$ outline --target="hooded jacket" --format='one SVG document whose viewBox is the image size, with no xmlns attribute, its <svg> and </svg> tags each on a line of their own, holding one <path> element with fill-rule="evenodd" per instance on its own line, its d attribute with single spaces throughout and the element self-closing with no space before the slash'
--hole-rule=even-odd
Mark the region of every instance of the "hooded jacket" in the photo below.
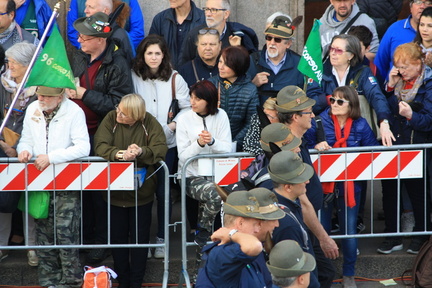
<svg viewBox="0 0 432 288">
<path fill-rule="evenodd" d="M 352 11 L 350 15 L 344 20 L 340 22 L 335 20 L 334 16 L 335 12 L 333 5 L 329 5 L 320 20 L 322 24 L 320 27 L 321 40 L 321 44 L 323 49 L 323 56 L 326 55 L 327 51 L 332 39 L 335 35 L 339 35 L 344 28 L 360 11 L 357 3 L 354 3 L 352 7 Z M 379 44 L 378 34 L 377 33 L 375 23 L 369 16 L 363 13 L 355 20 L 352 26 L 363 25 L 367 27 L 372 32 L 373 36 L 370 49 L 370 53 L 377 53 Z"/>
</svg>

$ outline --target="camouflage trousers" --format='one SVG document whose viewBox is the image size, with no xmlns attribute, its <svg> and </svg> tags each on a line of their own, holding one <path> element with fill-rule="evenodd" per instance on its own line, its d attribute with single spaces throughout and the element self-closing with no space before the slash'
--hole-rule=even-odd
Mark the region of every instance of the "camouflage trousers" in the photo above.
<svg viewBox="0 0 432 288">
<path fill-rule="evenodd" d="M 79 244 L 80 227 L 80 209 L 79 192 L 51 192 L 50 197 L 49 214 L 47 219 L 36 219 L 36 239 L 37 245 L 66 245 Z M 38 273 L 39 275 L 39 282 L 41 286 L 56 286 L 57 288 L 76 287 L 80 287 L 82 283 L 82 269 L 80 266 L 78 249 L 42 249 L 37 251 L 37 255 L 39 259 Z"/>
<path fill-rule="evenodd" d="M 205 229 L 211 232 L 213 223 L 216 215 L 221 209 L 221 199 L 215 188 L 215 184 L 204 177 L 190 177 L 186 179 L 186 187 L 187 195 L 200 202 L 200 207 L 198 217 L 198 223 L 200 227 Z"/>
</svg>

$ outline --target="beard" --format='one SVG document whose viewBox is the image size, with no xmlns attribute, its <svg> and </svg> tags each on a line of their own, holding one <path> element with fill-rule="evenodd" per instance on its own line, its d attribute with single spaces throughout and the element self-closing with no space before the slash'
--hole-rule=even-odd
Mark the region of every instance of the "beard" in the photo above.
<svg viewBox="0 0 432 288">
<path fill-rule="evenodd" d="M 272 51 L 268 50 L 267 49 L 268 55 L 270 58 L 275 58 L 279 56 L 279 54 L 278 50 L 275 50 L 275 52 L 270 52 Z"/>
</svg>

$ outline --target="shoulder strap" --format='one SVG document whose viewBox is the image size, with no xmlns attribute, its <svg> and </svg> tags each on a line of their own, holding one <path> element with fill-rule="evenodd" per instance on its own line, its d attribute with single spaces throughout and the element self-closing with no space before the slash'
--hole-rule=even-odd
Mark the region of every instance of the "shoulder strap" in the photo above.
<svg viewBox="0 0 432 288">
<path fill-rule="evenodd" d="M 351 80 L 350 81 L 349 86 L 353 87 L 353 88 L 357 89 L 358 85 L 358 81 L 362 73 L 362 71 L 368 66 L 363 65 L 356 74 L 354 78 Z"/>
<path fill-rule="evenodd" d="M 340 32 L 339 34 L 345 34 L 348 30 L 353 24 L 360 16 L 360 15 L 364 13 L 359 11 L 345 26 Z M 327 58 L 329 54 L 329 46 L 327 50 L 322 60 L 323 60 L 323 64 Z"/>
<path fill-rule="evenodd" d="M 171 86 L 172 90 L 172 100 L 176 99 L 176 93 L 175 80 L 176 76 L 178 73 L 179 72 L 175 72 L 172 76 Z"/>
<path fill-rule="evenodd" d="M 199 82 L 200 80 L 198 76 L 196 68 L 194 58 L 191 63 L 192 63 L 192 65 L 194 73 L 196 80 L 196 82 Z"/>
</svg>

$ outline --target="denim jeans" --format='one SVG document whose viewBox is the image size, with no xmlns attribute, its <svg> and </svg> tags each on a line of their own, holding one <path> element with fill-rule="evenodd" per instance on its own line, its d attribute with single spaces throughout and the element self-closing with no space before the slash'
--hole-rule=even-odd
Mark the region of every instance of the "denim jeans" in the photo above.
<svg viewBox="0 0 432 288">
<path fill-rule="evenodd" d="M 361 196 L 361 192 L 359 189 L 356 189 L 355 196 L 356 205 L 350 209 L 345 203 L 345 197 L 341 191 L 332 203 L 328 203 L 327 208 L 324 204 L 321 211 L 321 221 L 324 228 L 328 233 L 330 233 L 332 221 L 333 207 L 337 210 L 340 229 L 342 234 L 352 235 L 357 234 L 357 219 Z M 355 265 L 357 257 L 357 252 L 358 238 L 348 238 L 346 239 L 342 239 L 342 250 L 344 259 L 343 264 L 343 276 L 355 276 Z M 338 183 L 338 189 L 343 192 L 343 183 Z M 357 188 L 356 183 L 355 188 Z"/>
</svg>

